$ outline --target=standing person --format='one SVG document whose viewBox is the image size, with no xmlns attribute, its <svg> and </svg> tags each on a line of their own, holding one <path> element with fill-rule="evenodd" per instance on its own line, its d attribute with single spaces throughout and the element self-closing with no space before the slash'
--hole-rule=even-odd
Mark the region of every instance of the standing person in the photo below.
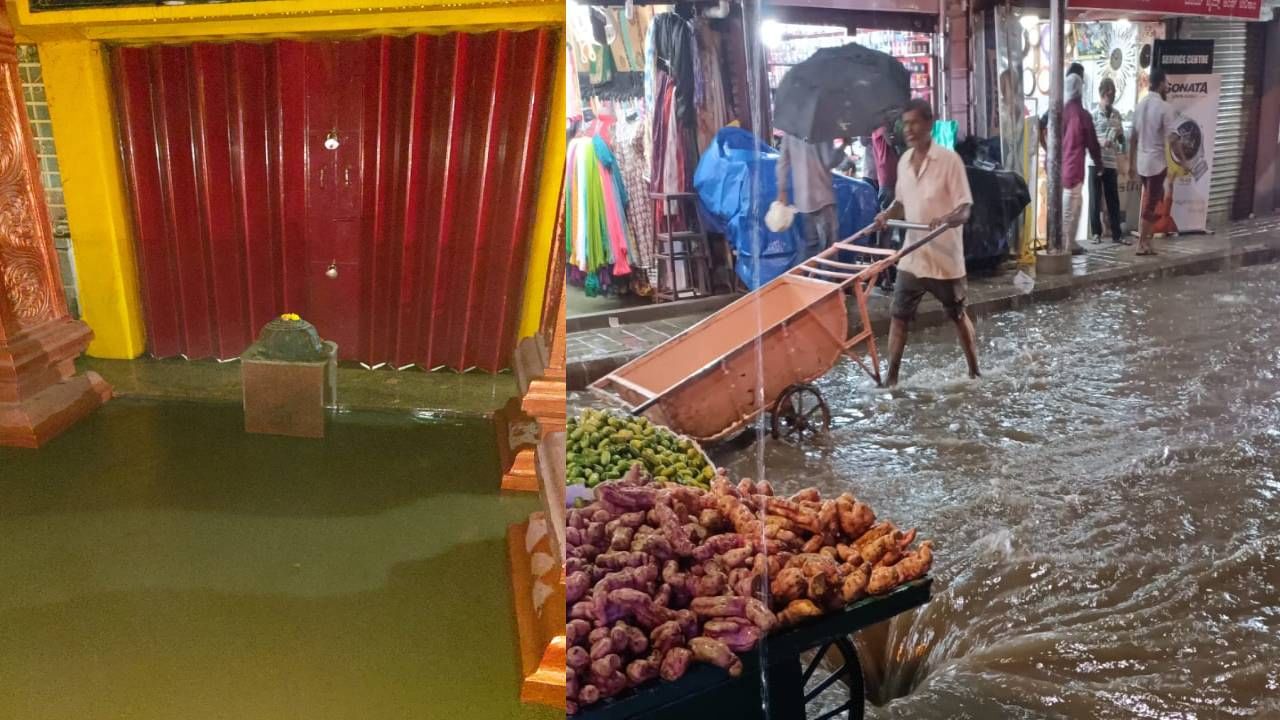
<svg viewBox="0 0 1280 720">
<path fill-rule="evenodd" d="M 1092 158 L 1095 166 L 1102 166 L 1101 150 L 1094 127 L 1093 118 L 1083 106 L 1082 97 L 1083 78 L 1078 75 L 1070 74 L 1065 78 L 1064 95 L 1066 100 L 1063 109 L 1063 137 L 1062 180 L 1064 197 L 1063 232 L 1070 244 L 1072 255 L 1084 254 L 1085 250 L 1076 241 L 1081 219 L 1085 173 L 1085 157 L 1086 151 Z"/>
<path fill-rule="evenodd" d="M 894 142 L 894 118 L 886 118 L 880 127 L 875 130 L 871 138 L 872 154 L 879 184 L 878 201 L 880 210 L 884 211 L 892 206 L 895 199 L 898 165 L 900 158 Z M 884 292 L 892 292 L 895 285 L 897 267 L 892 267 L 876 281 Z M 894 230 L 879 232 L 876 244 L 882 248 L 889 248 L 894 246 L 893 240 Z"/>
<path fill-rule="evenodd" d="M 844 156 L 830 141 L 813 143 L 784 132 L 780 144 L 780 156 L 776 168 L 778 191 L 777 201 L 785 205 L 790 204 L 804 214 L 803 231 L 807 247 L 817 246 L 819 250 L 826 249 L 839 239 L 832 170 L 840 164 Z M 791 193 L 787 192 L 789 176 Z"/>
<path fill-rule="evenodd" d="M 1103 234 L 1102 221 L 1102 206 L 1105 205 L 1114 243 L 1125 243 L 1120 226 L 1120 209 L 1118 187 L 1117 155 L 1126 150 L 1121 114 L 1114 108 L 1116 88 L 1113 80 L 1109 77 L 1103 79 L 1099 85 L 1099 104 L 1093 115 L 1094 128 L 1101 146 L 1102 164 L 1095 167 L 1091 179 L 1090 232 L 1100 243 Z"/>
<path fill-rule="evenodd" d="M 1166 144 L 1175 129 L 1175 110 L 1164 100 L 1168 89 L 1165 71 L 1157 67 L 1150 73 L 1149 92 L 1138 104 L 1135 111 L 1130 140 L 1130 158 L 1131 172 L 1140 179 L 1142 189 L 1140 229 L 1137 255 L 1156 255 L 1151 243 L 1154 225 L 1159 215 L 1159 207 L 1164 197 L 1164 184 L 1167 173 Z"/>
<path fill-rule="evenodd" d="M 889 347 L 890 358 L 886 385 L 896 386 L 909 326 L 925 293 L 933 295 L 943 306 L 955 325 L 971 378 L 979 377 L 974 327 L 965 309 L 967 283 L 961 227 L 969 219 L 972 197 L 964 165 L 957 154 L 932 142 L 933 112 L 928 102 L 918 98 L 910 101 L 903 112 L 904 130 L 909 148 L 900 161 L 897 170 L 896 198 L 892 205 L 876 217 L 876 228 L 883 229 L 889 219 L 904 219 L 910 222 L 929 224 L 931 228 L 946 226 L 947 230 L 928 244 L 904 256 L 899 263 L 898 281 L 892 301 Z M 919 242 L 924 232 L 908 231 L 906 243 L 908 248 Z"/>
</svg>

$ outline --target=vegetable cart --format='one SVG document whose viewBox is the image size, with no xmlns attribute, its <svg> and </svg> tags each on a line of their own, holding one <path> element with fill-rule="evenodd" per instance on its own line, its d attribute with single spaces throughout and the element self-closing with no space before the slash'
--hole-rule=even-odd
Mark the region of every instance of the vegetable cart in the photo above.
<svg viewBox="0 0 1280 720">
<path fill-rule="evenodd" d="M 865 701 L 862 672 L 850 636 L 855 632 L 922 605 L 929 601 L 932 579 L 928 576 L 899 586 L 886 595 L 864 599 L 834 613 L 807 621 L 767 636 L 756 649 L 743 655 L 743 672 L 735 679 L 719 668 L 704 664 L 693 665 L 685 675 L 673 682 L 658 681 L 588 707 L 572 717 L 576 720 L 703 720 L 707 718 L 732 718 L 736 720 L 859 720 L 864 717 Z M 845 700 L 830 710 L 818 702 L 834 694 Z M 768 710 L 763 707 L 767 693 Z"/>
<path fill-rule="evenodd" d="M 919 242 L 897 251 L 856 245 L 852 242 L 874 231 L 870 226 L 816 255 L 591 385 L 593 393 L 621 401 L 628 410 L 702 442 L 717 442 L 736 434 L 767 409 L 774 437 L 790 439 L 829 429 L 831 412 L 813 382 L 831 369 L 842 354 L 854 360 L 879 385 L 881 381 L 879 357 L 867 305 L 870 290 L 880 273 L 943 233 L 945 226 L 929 232 Z M 851 294 L 857 305 L 857 327 L 851 332 L 844 294 Z M 912 230 L 929 230 L 928 226 L 891 220 L 888 227 Z M 841 256 L 854 252 L 859 259 L 878 258 L 871 262 L 848 262 Z"/>
</svg>

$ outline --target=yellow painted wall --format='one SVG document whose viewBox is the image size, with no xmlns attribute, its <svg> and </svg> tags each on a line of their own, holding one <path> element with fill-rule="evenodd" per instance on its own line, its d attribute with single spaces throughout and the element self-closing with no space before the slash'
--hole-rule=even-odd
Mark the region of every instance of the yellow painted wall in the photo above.
<svg viewBox="0 0 1280 720">
<path fill-rule="evenodd" d="M 145 338 L 128 204 L 117 147 L 109 77 L 102 43 L 190 42 L 201 39 L 343 36 L 385 33 L 481 31 L 565 25 L 565 9 L 562 0 L 379 0 L 375 8 L 366 0 L 265 0 L 261 2 L 87 9 L 30 12 L 28 0 L 6 0 L 6 8 L 20 42 L 34 42 L 39 46 L 76 260 L 82 314 L 97 336 L 88 353 L 97 357 L 132 358 L 145 352 Z M 566 145 L 560 120 L 565 102 L 561 48 L 542 162 L 537 209 L 520 324 L 521 338 L 535 332 L 542 307 L 551 238 L 559 209 L 556 198 Z"/>
<path fill-rule="evenodd" d="M 57 150 L 68 220 L 72 233 L 82 319 L 96 332 L 88 352 L 97 358 L 136 358 L 145 351 L 145 337 L 130 217 L 131 210 L 124 189 L 113 119 L 112 96 L 101 45 L 87 40 L 58 40 L 39 44 L 43 76 Z"/>
<path fill-rule="evenodd" d="M 547 273 L 556 222 L 561 209 L 559 195 L 564 169 L 564 161 L 567 144 L 563 117 L 566 104 L 566 67 L 563 34 L 555 59 L 556 69 L 545 146 L 538 189 L 538 202 L 530 248 L 530 260 L 527 271 L 522 315 L 518 337 L 523 338 L 531 336 L 538 331 L 547 283 Z M 562 268 L 555 271 L 563 272 Z"/>
</svg>

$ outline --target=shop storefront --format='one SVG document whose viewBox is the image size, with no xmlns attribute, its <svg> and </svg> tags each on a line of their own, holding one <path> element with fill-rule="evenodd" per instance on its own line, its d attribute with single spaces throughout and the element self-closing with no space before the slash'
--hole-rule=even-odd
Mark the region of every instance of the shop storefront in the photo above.
<svg viewBox="0 0 1280 720">
<path fill-rule="evenodd" d="M 1147 91 L 1149 73 L 1160 59 L 1162 50 L 1184 40 L 1210 40 L 1211 67 L 1167 67 L 1173 77 L 1192 70 L 1205 76 L 1204 83 L 1186 84 L 1169 97 L 1185 118 L 1189 134 L 1203 133 L 1195 144 L 1196 158 L 1186 158 L 1186 173 L 1176 173 L 1170 192 L 1179 197 L 1163 230 L 1167 233 L 1211 231 L 1248 214 L 1245 185 L 1252 186 L 1258 121 L 1264 32 L 1258 23 L 1259 3 L 1238 3 L 1220 16 L 1174 17 L 1185 10 L 1180 3 L 1166 3 L 1158 16 L 1149 3 L 1128 4 L 1111 0 L 1082 0 L 1070 3 L 1064 41 L 1064 64 L 1079 63 L 1084 68 L 1083 101 L 1089 111 L 1097 108 L 1099 85 L 1105 77 L 1116 85 L 1115 109 L 1122 115 L 1125 138 L 1129 135 L 1134 108 Z M 1035 241 L 1024 245 L 1024 261 L 1031 247 L 1043 244 L 1046 233 L 1046 188 L 1043 150 L 1039 147 L 1037 119 L 1048 111 L 1050 83 L 1055 69 L 1050 67 L 1050 34 L 1046 10 L 1005 5 L 988 8 L 980 23 L 984 30 L 974 40 L 992 51 L 992 61 L 977 74 L 990 80 L 975 83 L 975 94 L 989 132 L 999 132 L 1003 165 L 1027 178 L 1034 201 L 1023 225 L 1023 235 Z M 1124 181 L 1121 167 L 1120 200 L 1124 233 L 1134 233 L 1139 200 L 1137 184 Z M 1085 183 L 1085 215 L 1075 240 L 1084 240 L 1092 234 L 1089 219 L 1098 201 Z M 1174 223 L 1175 213 L 1184 219 Z"/>
<path fill-rule="evenodd" d="M 568 247 L 566 259 L 570 316 L 634 305 L 731 292 L 734 288 L 726 248 L 705 232 L 698 220 L 692 182 L 699 156 L 722 127 L 732 124 L 751 127 L 743 42 L 743 15 L 739 4 L 679 6 L 637 4 L 625 6 L 569 4 L 568 77 L 568 141 L 565 212 Z"/>
</svg>

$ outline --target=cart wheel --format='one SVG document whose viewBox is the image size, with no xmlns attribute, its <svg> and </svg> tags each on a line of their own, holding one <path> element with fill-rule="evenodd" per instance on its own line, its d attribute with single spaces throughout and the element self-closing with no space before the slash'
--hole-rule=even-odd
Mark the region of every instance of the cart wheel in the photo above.
<svg viewBox="0 0 1280 720">
<path fill-rule="evenodd" d="M 801 442 L 810 436 L 829 430 L 831 419 L 830 411 L 818 388 L 808 384 L 794 384 L 785 389 L 779 397 L 772 410 L 772 434 L 775 439 Z"/>
<path fill-rule="evenodd" d="M 806 661 L 802 655 L 800 662 L 803 668 L 802 683 L 805 704 L 803 717 L 807 720 L 860 720 L 864 719 L 865 699 L 862 673 L 855 649 L 848 638 L 842 637 L 816 648 L 811 659 Z"/>
</svg>

